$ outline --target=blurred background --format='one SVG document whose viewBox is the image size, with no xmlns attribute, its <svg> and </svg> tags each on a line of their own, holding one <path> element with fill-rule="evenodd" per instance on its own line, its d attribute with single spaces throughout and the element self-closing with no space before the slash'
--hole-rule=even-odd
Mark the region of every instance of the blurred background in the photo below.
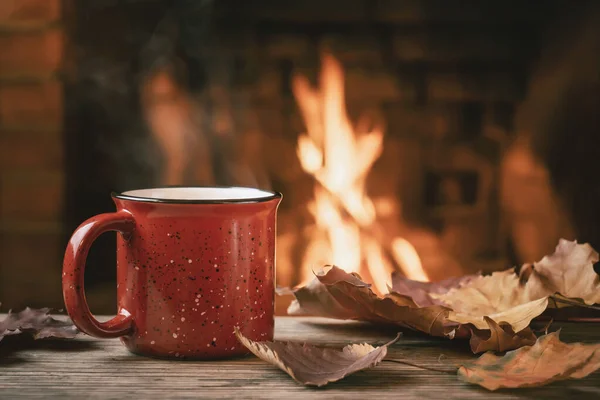
<svg viewBox="0 0 600 400">
<path fill-rule="evenodd" d="M 435 0 L 0 0 L 0 299 L 3 311 L 30 306 L 63 307 L 60 283 L 62 257 L 68 236 L 82 221 L 98 213 L 113 211 L 110 192 L 162 185 L 242 185 L 282 191 L 285 198 L 280 208 L 277 277 L 279 286 L 295 286 L 310 279 L 312 268 L 334 262 L 347 270 L 358 272 L 383 291 L 388 273 L 396 269 L 413 278 L 436 280 L 469 272 L 492 271 L 535 260 L 552 251 L 560 237 L 590 242 L 600 249 L 600 185 L 598 179 L 600 116 L 600 1 Z M 86 286 L 91 309 L 98 314 L 115 312 L 115 237 L 107 233 L 94 246 L 87 261 Z"/>
</svg>

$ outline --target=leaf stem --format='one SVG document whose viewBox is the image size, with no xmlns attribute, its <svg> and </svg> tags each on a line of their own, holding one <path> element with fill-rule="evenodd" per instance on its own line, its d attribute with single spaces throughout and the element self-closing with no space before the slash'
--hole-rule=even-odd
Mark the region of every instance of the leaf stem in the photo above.
<svg viewBox="0 0 600 400">
<path fill-rule="evenodd" d="M 424 366 L 412 363 L 407 361 L 394 359 L 386 359 L 382 360 L 385 362 L 386 361 L 393 362 L 410 366 L 415 367 L 421 369 L 437 372 L 455 375 L 456 374 L 456 370 L 448 370 L 440 369 L 432 367 Z"/>
</svg>

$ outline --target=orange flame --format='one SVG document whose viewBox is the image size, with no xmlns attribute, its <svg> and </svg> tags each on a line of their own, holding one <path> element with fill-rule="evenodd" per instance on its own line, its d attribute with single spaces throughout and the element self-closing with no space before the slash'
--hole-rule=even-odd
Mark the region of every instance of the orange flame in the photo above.
<svg viewBox="0 0 600 400">
<path fill-rule="evenodd" d="M 382 152 L 384 132 L 378 125 L 362 133 L 354 128 L 346 113 L 344 98 L 344 72 L 339 62 L 331 55 L 323 54 L 319 88 L 312 88 L 306 77 L 296 76 L 293 81 L 293 90 L 308 131 L 299 136 L 297 152 L 302 168 L 314 177 L 318 183 L 314 191 L 314 199 L 309 205 L 309 210 L 314 217 L 318 228 L 326 233 L 327 243 L 318 238 L 309 244 L 303 262 L 303 279 L 309 279 L 311 270 L 324 264 L 334 263 L 348 272 L 367 272 L 379 292 L 385 292 L 391 260 L 384 255 L 383 244 L 366 233 L 373 229 L 377 216 L 373 202 L 366 193 L 365 186 L 368 173 Z M 401 238 L 390 238 L 388 245 L 395 263 L 401 267 L 405 275 L 411 279 L 428 280 L 416 251 L 409 242 Z"/>
</svg>

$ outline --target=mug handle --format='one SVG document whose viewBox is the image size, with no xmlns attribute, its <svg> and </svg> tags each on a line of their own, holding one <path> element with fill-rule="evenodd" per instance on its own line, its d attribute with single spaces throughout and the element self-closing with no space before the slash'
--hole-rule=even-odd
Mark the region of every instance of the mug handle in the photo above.
<svg viewBox="0 0 600 400">
<path fill-rule="evenodd" d="M 120 309 L 117 316 L 105 322 L 101 322 L 94 318 L 87 303 L 84 288 L 84 274 L 87 255 L 92 244 L 102 233 L 109 231 L 118 231 L 127 239 L 135 228 L 135 220 L 129 212 L 122 210 L 112 213 L 100 214 L 85 221 L 76 229 L 70 239 L 66 250 L 63 264 L 62 287 L 66 309 L 73 322 L 80 330 L 89 335 L 100 338 L 113 338 L 123 336 L 129 333 L 133 327 L 133 319 L 130 313 L 124 309 Z"/>
</svg>

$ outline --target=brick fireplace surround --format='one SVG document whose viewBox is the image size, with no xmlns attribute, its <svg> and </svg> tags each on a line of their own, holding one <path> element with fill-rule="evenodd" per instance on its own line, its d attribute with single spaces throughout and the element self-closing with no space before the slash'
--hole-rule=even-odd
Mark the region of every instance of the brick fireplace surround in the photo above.
<svg viewBox="0 0 600 400">
<path fill-rule="evenodd" d="M 512 261 L 509 233 L 501 217 L 500 170 L 505 149 L 515 139 L 515 108 L 525 99 L 531 68 L 541 49 L 540 34 L 549 17 L 536 3 L 523 1 L 460 2 L 401 0 L 264 1 L 215 2 L 214 14 L 219 53 L 231 66 L 227 80 L 234 106 L 230 118 L 236 121 L 236 140 L 245 143 L 243 138 L 258 130 L 264 147 L 277 148 L 277 153 L 263 151 L 258 154 L 266 181 L 287 194 L 281 209 L 281 231 L 293 229 L 292 210 L 304 206 L 312 194 L 312 180 L 301 169 L 295 154 L 297 135 L 305 129 L 289 88 L 292 74 L 299 71 L 314 80 L 319 66 L 319 53 L 328 48 L 342 63 L 346 71 L 346 100 L 351 117 L 363 110 L 386 122 L 385 152 L 375 166 L 367 189 L 374 195 L 395 195 L 401 197 L 406 220 L 431 228 L 447 241 L 467 270 L 503 268 Z M 64 244 L 74 221 L 111 209 L 109 200 L 94 207 L 73 209 L 74 199 L 85 201 L 86 192 L 74 195 L 79 180 L 93 180 L 98 171 L 73 171 L 72 160 L 66 152 L 65 104 L 79 99 L 64 99 L 63 82 L 72 80 L 72 63 L 79 60 L 66 49 L 79 49 L 78 38 L 67 39 L 71 11 L 92 1 L 30 0 L 2 0 L 0 6 L 0 298 L 5 307 L 40 306 L 61 306 L 60 271 Z M 106 197 L 112 189 L 122 189 L 136 179 L 120 171 L 98 188 Z M 200 102 L 217 108 L 209 83 L 196 92 Z M 161 3 L 151 0 L 106 2 L 107 6 L 130 3 Z M 132 116 L 141 120 L 140 112 L 132 108 Z M 87 128 L 71 134 L 86 136 Z M 389 186 L 390 170 L 396 175 Z M 223 177 L 216 183 L 232 183 Z M 85 17 L 94 20 L 92 11 Z"/>
<path fill-rule="evenodd" d="M 61 259 L 65 244 L 63 211 L 65 179 L 63 129 L 63 87 L 60 77 L 66 40 L 61 23 L 61 0 L 1 0 L 0 5 L 0 298 L 4 310 L 13 307 L 47 304 L 53 306 L 61 306 L 60 275 Z"/>
</svg>

